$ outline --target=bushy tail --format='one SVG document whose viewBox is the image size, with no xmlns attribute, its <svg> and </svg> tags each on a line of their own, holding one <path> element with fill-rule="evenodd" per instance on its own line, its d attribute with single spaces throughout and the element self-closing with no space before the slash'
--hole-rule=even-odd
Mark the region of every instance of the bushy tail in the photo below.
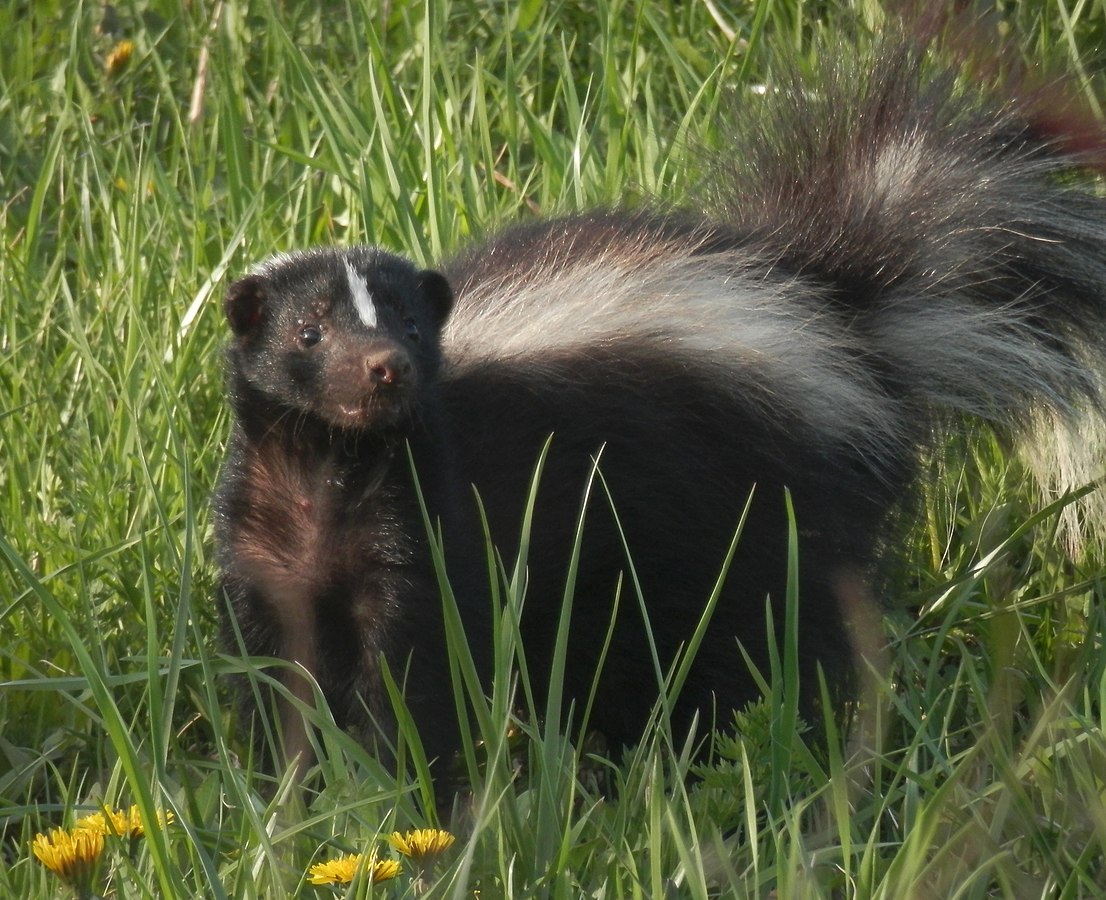
<svg viewBox="0 0 1106 900">
<path fill-rule="evenodd" d="M 488 365 L 530 370 L 537 390 L 586 397 L 609 381 L 651 403 L 649 373 L 674 364 L 730 394 L 735 408 L 777 425 L 782 439 L 822 448 L 896 484 L 909 474 L 918 449 L 947 423 L 969 414 L 1015 434 L 1033 451 L 1045 484 L 1077 487 L 1101 474 L 1106 326 L 1106 203 L 1080 171 L 1105 159 L 1103 134 L 1056 88 L 1027 87 L 1027 79 L 961 78 L 932 64 L 926 40 L 913 36 L 891 42 L 870 56 L 852 48 L 822 56 L 829 61 L 812 79 L 788 74 L 738 109 L 733 134 L 704 203 L 696 211 L 673 214 L 598 212 L 509 229 L 446 268 L 459 297 L 444 339 L 447 379 Z"/>
<path fill-rule="evenodd" d="M 885 46 L 870 60 L 837 53 L 814 80 L 785 79 L 739 112 L 736 137 L 714 185 L 715 209 L 783 267 L 832 287 L 832 304 L 851 321 L 891 386 L 921 421 L 932 422 L 933 410 L 977 416 L 1027 437 L 1040 474 L 1053 486 L 1074 487 L 1102 473 L 1103 364 L 1106 348 L 1106 202 L 1081 171 L 1103 163 L 1103 132 L 1060 85 L 1031 85 L 1025 75 L 1005 77 L 977 69 L 974 77 L 958 78 L 934 65 L 923 40 L 914 35 Z"/>
</svg>

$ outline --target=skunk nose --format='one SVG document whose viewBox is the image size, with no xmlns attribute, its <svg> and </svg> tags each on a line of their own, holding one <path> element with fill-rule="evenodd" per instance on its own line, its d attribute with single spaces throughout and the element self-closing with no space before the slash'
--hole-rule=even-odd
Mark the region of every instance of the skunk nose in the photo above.
<svg viewBox="0 0 1106 900">
<path fill-rule="evenodd" d="M 364 367 L 366 374 L 371 382 L 378 385 L 397 385 L 402 384 L 410 380 L 412 372 L 412 364 L 407 354 L 399 350 L 389 349 L 368 354 L 364 359 Z"/>
</svg>

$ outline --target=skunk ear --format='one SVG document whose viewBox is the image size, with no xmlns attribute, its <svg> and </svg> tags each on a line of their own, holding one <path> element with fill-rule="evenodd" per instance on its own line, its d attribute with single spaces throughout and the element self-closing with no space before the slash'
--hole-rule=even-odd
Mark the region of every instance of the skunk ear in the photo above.
<svg viewBox="0 0 1106 900">
<path fill-rule="evenodd" d="M 267 296 L 265 279 L 257 275 L 251 275 L 235 281 L 228 289 L 224 302 L 224 310 L 232 330 L 236 335 L 241 336 L 255 328 L 263 319 Z"/>
<path fill-rule="evenodd" d="M 453 306 L 454 296 L 451 286 L 443 275 L 433 270 L 422 270 L 418 275 L 419 286 L 430 305 L 439 326 L 444 324 Z"/>
</svg>

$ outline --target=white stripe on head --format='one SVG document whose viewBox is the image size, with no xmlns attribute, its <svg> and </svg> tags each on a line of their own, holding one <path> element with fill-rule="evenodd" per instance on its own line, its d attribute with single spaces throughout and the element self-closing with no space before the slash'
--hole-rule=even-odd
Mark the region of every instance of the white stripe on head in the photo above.
<svg viewBox="0 0 1106 900">
<path fill-rule="evenodd" d="M 376 307 L 365 280 L 354 268 L 347 259 L 345 265 L 349 287 L 355 308 L 363 324 L 369 328 L 376 328 L 378 324 Z"/>
</svg>

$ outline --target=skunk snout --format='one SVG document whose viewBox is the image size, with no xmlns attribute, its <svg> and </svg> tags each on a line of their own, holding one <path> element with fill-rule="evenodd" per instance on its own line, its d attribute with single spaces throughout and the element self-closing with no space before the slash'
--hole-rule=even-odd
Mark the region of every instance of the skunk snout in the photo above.
<svg viewBox="0 0 1106 900">
<path fill-rule="evenodd" d="M 320 358 L 316 381 L 317 392 L 312 401 L 312 410 L 325 420 L 340 427 L 360 430 L 393 425 L 416 403 L 421 380 L 416 358 L 405 348 L 389 339 L 370 342 L 347 341 L 344 345 L 336 341 L 329 354 Z"/>
<path fill-rule="evenodd" d="M 375 385 L 392 385 L 396 386 L 407 385 L 412 378 L 414 369 L 410 356 L 403 349 L 392 347 L 370 351 L 364 358 L 363 363 L 364 371 L 370 382 Z"/>
</svg>

